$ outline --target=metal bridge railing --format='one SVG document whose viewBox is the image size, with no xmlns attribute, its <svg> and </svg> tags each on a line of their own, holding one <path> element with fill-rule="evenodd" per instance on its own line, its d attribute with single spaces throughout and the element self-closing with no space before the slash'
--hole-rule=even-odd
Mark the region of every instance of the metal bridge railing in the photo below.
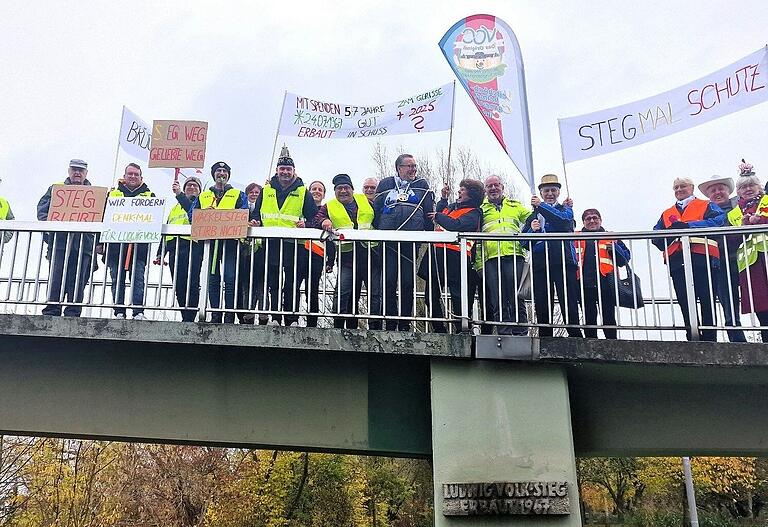
<svg viewBox="0 0 768 527">
<path fill-rule="evenodd" d="M 487 233 L 371 231 L 342 231 L 332 234 L 314 229 L 250 228 L 247 239 L 191 242 L 189 226 L 164 226 L 162 243 L 150 245 L 99 245 L 96 224 L 5 221 L 1 227 L 13 237 L 0 237 L 0 312 L 101 317 L 129 317 L 162 320 L 265 323 L 312 326 L 450 332 L 466 331 L 518 335 L 566 335 L 651 340 L 758 340 L 768 334 L 768 309 L 760 311 L 768 301 L 768 268 L 765 264 L 765 226 L 644 232 L 498 235 Z M 701 253 L 707 247 L 721 251 L 717 261 Z M 752 262 L 746 270 L 739 273 L 737 257 Z M 662 250 L 673 254 L 670 268 L 663 263 Z M 623 249 L 616 249 L 620 239 L 630 255 L 627 268 Z"/>
</svg>

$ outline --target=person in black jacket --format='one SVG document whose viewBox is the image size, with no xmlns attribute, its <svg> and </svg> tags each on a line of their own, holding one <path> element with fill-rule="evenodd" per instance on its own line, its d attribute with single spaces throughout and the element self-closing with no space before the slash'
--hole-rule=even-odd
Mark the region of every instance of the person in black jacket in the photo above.
<svg viewBox="0 0 768 527">
<path fill-rule="evenodd" d="M 459 243 L 434 243 L 420 265 L 418 275 L 427 281 L 425 301 L 429 318 L 441 319 L 445 317 L 441 302 L 441 289 L 447 286 L 450 294 L 452 307 L 449 312 L 455 317 L 462 317 L 461 299 L 463 295 L 473 298 L 477 279 L 471 264 L 471 250 L 462 255 Z M 478 180 L 464 179 L 459 184 L 458 199 L 455 203 L 449 204 L 450 188 L 446 183 L 442 190 L 442 198 L 436 205 L 437 212 L 428 213 L 428 217 L 434 222 L 436 231 L 467 232 L 475 232 L 479 230 L 482 217 L 480 209 L 484 195 L 484 184 Z M 461 277 L 461 257 L 467 259 L 468 279 L 467 289 L 462 288 Z M 435 332 L 446 333 L 445 322 L 438 320 L 432 323 Z M 456 331 L 461 332 L 461 322 L 456 322 Z"/>
<path fill-rule="evenodd" d="M 397 231 L 430 231 L 434 228 L 428 214 L 434 211 L 434 196 L 426 179 L 417 176 L 417 165 L 412 154 L 401 154 L 395 161 L 396 175 L 382 179 L 378 184 L 373 205 L 374 211 L 374 229 Z M 383 264 L 385 316 L 390 317 L 413 317 L 413 305 L 415 290 L 415 265 L 418 255 L 419 243 L 411 241 L 385 242 L 382 256 Z M 386 318 L 386 330 L 408 331 L 410 327 L 410 320 L 404 319 Z M 407 235 L 402 235 L 403 239 L 408 240 Z"/>
</svg>

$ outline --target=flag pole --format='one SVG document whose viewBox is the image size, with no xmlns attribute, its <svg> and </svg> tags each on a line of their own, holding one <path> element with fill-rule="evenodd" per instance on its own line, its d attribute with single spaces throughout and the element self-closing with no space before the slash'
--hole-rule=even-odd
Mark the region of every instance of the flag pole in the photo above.
<svg viewBox="0 0 768 527">
<path fill-rule="evenodd" d="M 271 172 L 279 136 L 280 127 L 282 120 L 285 103 L 287 96 L 287 91 L 284 91 L 284 96 L 283 100 L 276 130 L 272 153 L 269 161 L 268 170 L 268 174 L 266 180 L 268 184 L 272 176 Z"/>
<path fill-rule="evenodd" d="M 450 184 L 452 177 L 451 165 L 452 145 L 452 139 L 454 127 L 455 109 L 455 104 L 456 82 L 454 78 L 453 85 L 452 102 L 451 119 L 449 135 L 449 140 L 447 160 L 447 165 L 446 170 L 447 180 L 444 180 L 444 184 Z"/>
<path fill-rule="evenodd" d="M 568 182 L 566 164 L 564 157 L 564 153 L 562 135 L 561 121 L 562 120 L 558 119 L 558 128 L 560 140 L 561 159 L 563 167 L 563 172 L 566 189 L 566 198 L 570 197 L 569 187 Z"/>
<path fill-rule="evenodd" d="M 113 171 L 113 188 L 117 188 L 117 178 L 116 173 L 119 155 L 121 134 L 122 134 L 122 124 L 124 119 L 126 106 L 125 108 L 124 104 L 121 115 L 120 125 L 118 131 L 118 137 L 115 156 Z"/>
</svg>

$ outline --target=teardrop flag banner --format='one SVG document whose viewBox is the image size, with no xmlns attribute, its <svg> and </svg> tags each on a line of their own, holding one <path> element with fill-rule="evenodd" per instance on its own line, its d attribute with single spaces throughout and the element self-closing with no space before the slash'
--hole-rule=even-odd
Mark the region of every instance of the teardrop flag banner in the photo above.
<svg viewBox="0 0 768 527">
<path fill-rule="evenodd" d="M 493 15 L 477 14 L 458 21 L 445 34 L 439 42 L 439 46 L 457 77 L 503 148 L 534 192 L 534 175 L 523 61 L 519 45 L 514 33 L 506 23 Z"/>
</svg>

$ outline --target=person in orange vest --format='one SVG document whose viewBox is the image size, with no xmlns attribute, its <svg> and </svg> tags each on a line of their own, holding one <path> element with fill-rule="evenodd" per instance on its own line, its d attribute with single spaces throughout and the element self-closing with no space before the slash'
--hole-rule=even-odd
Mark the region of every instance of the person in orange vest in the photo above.
<svg viewBox="0 0 768 527">
<path fill-rule="evenodd" d="M 692 180 L 688 177 L 675 179 L 673 185 L 676 202 L 663 212 L 653 230 L 678 230 L 724 226 L 725 214 L 719 206 L 707 200 L 698 199 L 694 195 L 694 185 Z M 699 323 L 706 326 L 714 326 L 713 299 L 716 290 L 720 255 L 716 237 L 696 236 L 693 232 L 690 236 L 692 271 L 694 282 L 694 295 L 700 306 Z M 691 322 L 687 306 L 688 299 L 681 239 L 678 235 L 664 238 L 656 238 L 651 241 L 664 255 L 664 260 L 668 267 L 677 299 L 681 309 L 686 329 L 687 340 L 691 340 Z M 712 329 L 701 330 L 701 340 L 716 341 L 716 331 Z"/>
<path fill-rule="evenodd" d="M 428 318 L 443 319 L 445 315 L 441 302 L 441 292 L 444 287 L 448 288 L 452 306 L 449 312 L 455 317 L 462 317 L 461 303 L 462 295 L 468 295 L 472 300 L 478 280 L 471 261 L 472 251 L 469 243 L 467 253 L 461 254 L 460 243 L 434 243 L 422 260 L 417 275 L 427 281 L 425 299 Z M 465 179 L 460 182 L 457 201 L 451 204 L 447 203 L 451 193 L 450 187 L 446 182 L 441 193 L 442 198 L 436 205 L 436 212 L 431 212 L 426 215 L 434 222 L 436 231 L 468 232 L 479 232 L 483 214 L 480 209 L 485 193 L 483 183 L 477 180 Z M 467 289 L 462 288 L 460 269 L 462 257 L 467 259 L 468 279 Z M 445 333 L 447 329 L 444 322 L 438 320 L 431 323 L 436 333 Z M 461 331 L 461 324 L 456 322 L 456 332 Z"/>
<path fill-rule="evenodd" d="M 303 282 L 309 313 L 319 313 L 319 293 L 321 288 L 320 283 L 322 275 L 332 265 L 325 262 L 332 262 L 335 255 L 335 246 L 331 243 L 327 243 L 317 240 L 306 240 L 297 249 L 297 288 L 300 289 Z M 325 198 L 326 188 L 322 181 L 314 181 L 309 185 L 308 190 L 316 206 L 320 208 Z M 318 321 L 318 315 L 307 314 L 306 319 L 306 327 L 317 327 Z"/>
<path fill-rule="evenodd" d="M 616 293 L 617 283 L 616 268 L 626 265 L 630 259 L 630 251 L 621 240 L 576 240 L 575 245 L 578 262 L 577 275 L 583 295 L 583 308 L 586 325 L 596 325 L 599 310 L 603 326 L 616 326 Z M 578 232 L 605 232 L 600 212 L 595 208 L 584 210 L 582 216 L 583 230 Z M 617 339 L 616 329 L 603 328 L 605 339 Z M 584 333 L 587 338 L 597 338 L 597 328 L 585 328 Z"/>
</svg>

